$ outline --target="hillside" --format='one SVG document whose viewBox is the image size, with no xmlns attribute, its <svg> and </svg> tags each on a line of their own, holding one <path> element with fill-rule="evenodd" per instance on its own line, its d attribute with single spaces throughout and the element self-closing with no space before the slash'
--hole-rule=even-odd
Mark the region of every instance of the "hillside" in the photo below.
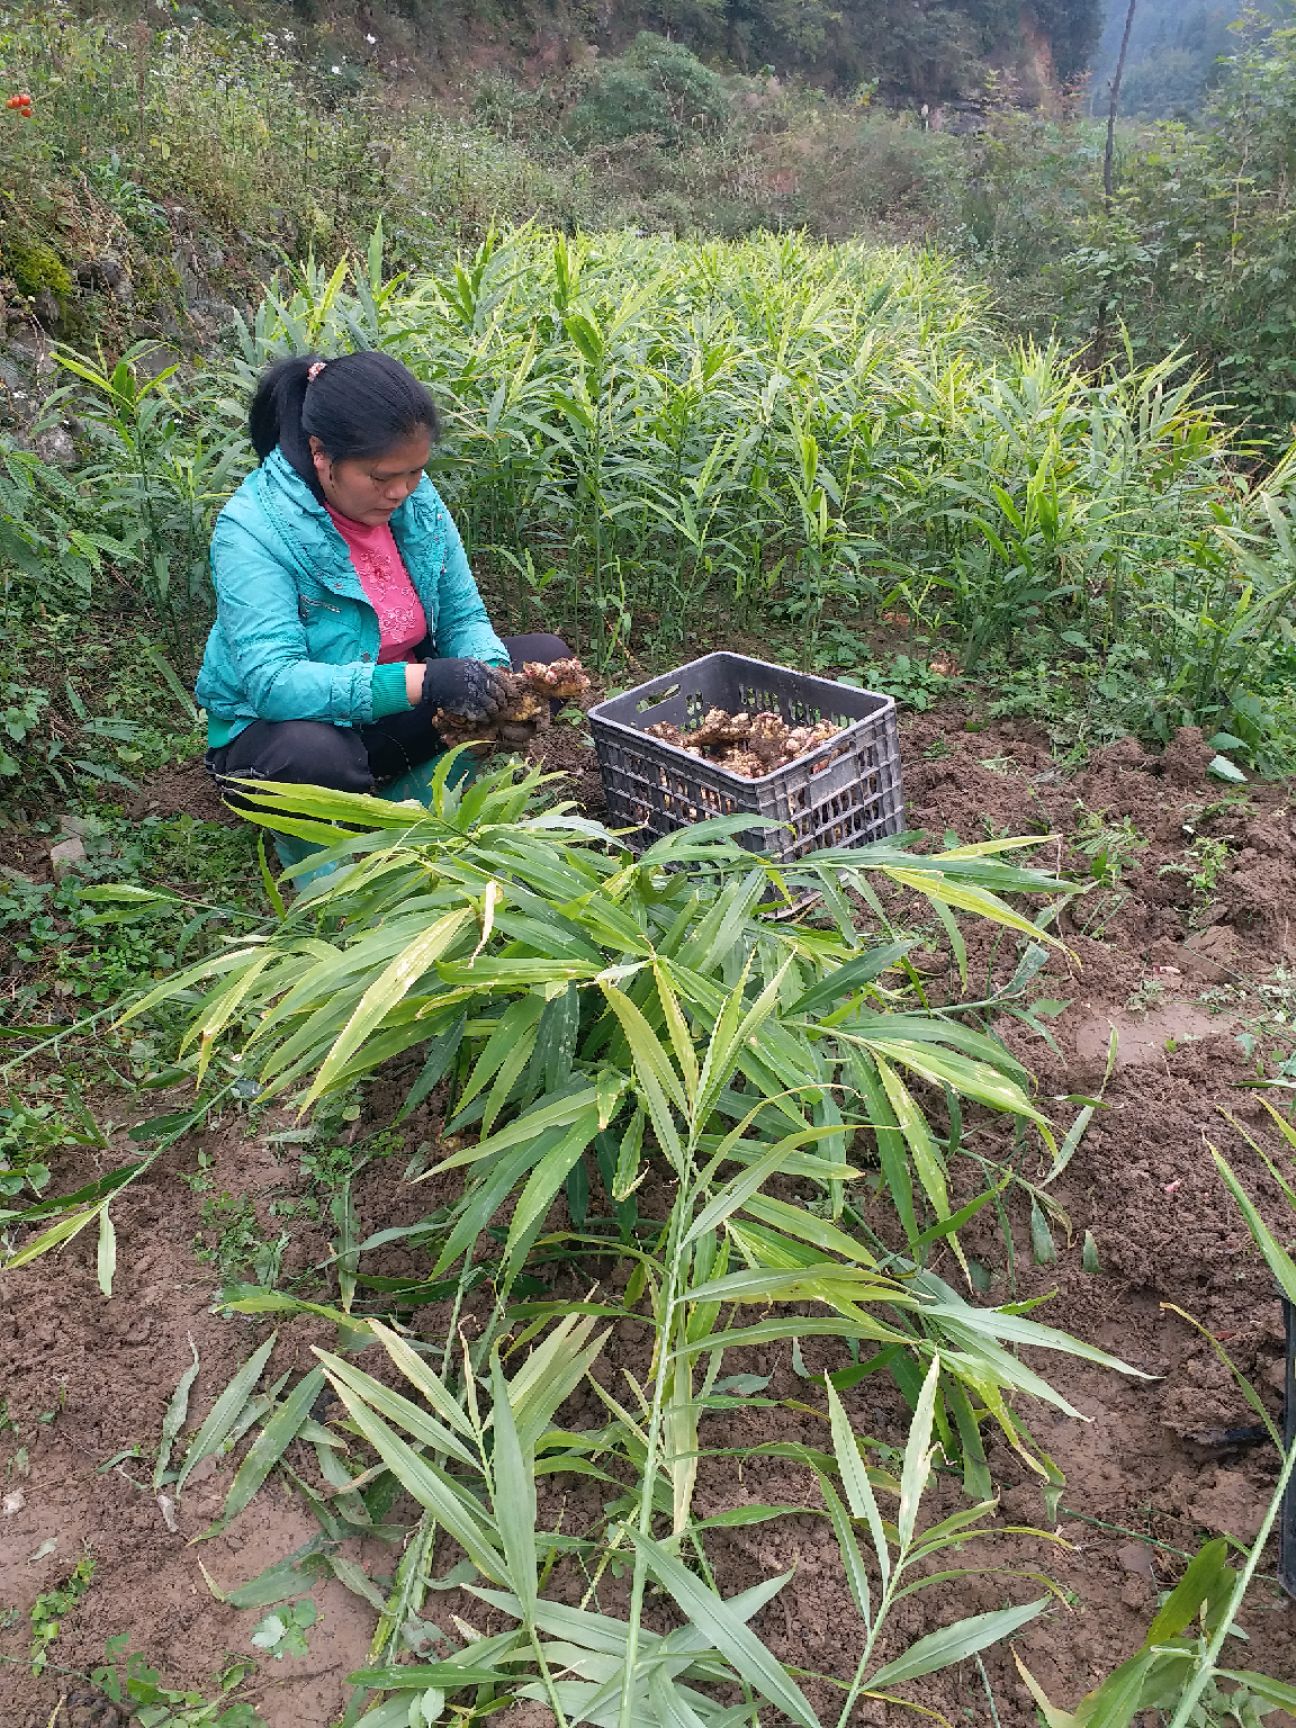
<svg viewBox="0 0 1296 1728">
<path fill-rule="evenodd" d="M 622 52 L 640 30 L 654 30 L 686 45 L 711 65 L 749 74 L 802 75 L 838 95 L 875 87 L 886 101 L 909 106 L 983 95 L 989 86 L 1007 80 L 1026 102 L 1039 101 L 1084 70 L 1100 24 L 1101 0 L 767 0 L 633 0 L 628 4 L 578 5 L 566 0 L 532 0 L 526 7 L 501 9 L 483 0 L 434 7 L 414 1 L 397 9 L 363 5 L 359 13 L 369 34 L 395 34 L 446 76 L 462 76 L 465 60 L 514 70 L 522 63 L 540 71 L 593 54 L 608 58 Z"/>
</svg>

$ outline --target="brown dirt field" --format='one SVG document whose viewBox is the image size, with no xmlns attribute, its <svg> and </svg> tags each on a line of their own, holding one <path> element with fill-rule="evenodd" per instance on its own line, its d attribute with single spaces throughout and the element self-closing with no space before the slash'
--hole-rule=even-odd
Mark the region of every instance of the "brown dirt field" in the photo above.
<svg viewBox="0 0 1296 1728">
<path fill-rule="evenodd" d="M 893 1625 L 893 1649 L 945 1621 L 1040 1593 L 986 1569 L 1010 1563 L 1047 1570 L 1071 1595 L 1015 1642 L 1054 1702 L 1068 1706 L 1139 1643 L 1158 1599 L 1207 1533 L 1254 1538 L 1276 1474 L 1270 1447 L 1220 1444 L 1220 1432 L 1254 1420 L 1208 1343 L 1163 1304 L 1179 1306 L 1216 1334 L 1278 1413 L 1283 1355 L 1278 1297 L 1208 1157 L 1208 1140 L 1227 1155 L 1275 1229 L 1292 1236 L 1261 1165 L 1221 1111 L 1259 1133 L 1264 1117 L 1247 1081 L 1258 1059 L 1286 1060 L 1296 1044 L 1296 815 L 1289 786 L 1223 787 L 1208 777 L 1201 735 L 1184 732 L 1160 759 L 1122 742 L 1065 778 L 1027 726 L 970 730 L 958 709 L 911 718 L 902 728 L 909 819 L 936 840 L 950 828 L 965 842 L 1009 832 L 1050 834 L 1039 860 L 1084 875 L 1092 862 L 1074 843 L 1087 811 L 1109 826 L 1129 817 L 1140 837 L 1113 891 L 1094 890 L 1062 923 L 1071 952 L 1051 958 L 1039 988 L 1068 1004 L 1053 1022 L 1056 1049 L 1004 1016 L 1001 1035 L 1038 1076 L 1041 1103 L 1063 1130 L 1102 1081 L 1112 1027 L 1120 1043 L 1102 1106 L 1051 1194 L 1064 1212 L 1054 1265 L 1034 1264 L 1025 1205 L 1006 1202 L 1015 1253 L 1010 1271 L 1002 1225 L 986 1207 L 964 1234 L 967 1250 L 989 1268 L 994 1302 L 1054 1293 L 1040 1317 L 1112 1351 L 1154 1378 L 1130 1379 L 1060 1356 L 1034 1363 L 1090 1420 L 1035 1409 L 1025 1419 L 1067 1476 L 1057 1531 L 1069 1547 L 1009 1536 L 975 1550 L 976 1575 L 901 1605 Z M 265 1222 L 271 1201 L 300 1199 L 306 1185 L 294 1155 L 234 1111 L 167 1155 L 116 1209 L 120 1269 L 113 1299 L 100 1297 L 87 1238 L 0 1282 L 0 1388 L 16 1430 L 0 1433 L 5 1516 L 0 1519 L 0 1605 L 26 1610 L 89 1549 L 96 1578 L 52 1649 L 52 1664 L 82 1673 L 102 1661 L 105 1639 L 126 1632 L 173 1683 L 209 1684 L 229 1652 L 245 1656 L 260 1609 L 241 1613 L 213 1597 L 198 1563 L 228 1590 L 314 1535 L 315 1518 L 277 1475 L 223 1537 L 189 1546 L 220 1507 L 230 1474 L 222 1468 L 186 1490 L 172 1531 L 148 1484 L 164 1410 L 194 1341 L 202 1357 L 188 1432 L 270 1326 L 214 1313 L 215 1272 L 193 1256 L 202 1200 L 182 1178 L 205 1152 L 212 1189 L 249 1197 Z M 749 1500 L 805 1505 L 806 1514 L 711 1535 L 707 1549 L 726 1592 L 795 1565 L 795 1577 L 755 1623 L 779 1657 L 816 1670 L 847 1673 L 854 1662 L 853 1614 L 809 1472 L 789 1459 L 763 1459 L 736 1473 L 723 1459 L 702 1463 L 696 1509 L 707 1515 Z M 373 1611 L 335 1580 L 315 1587 L 320 1613 L 305 1659 L 264 1662 L 242 1692 L 273 1728 L 331 1728 L 346 1700 L 345 1675 L 365 1659 Z M 112 1714 L 51 1712 L 83 1682 L 12 1661 L 0 1667 L 2 1728 L 119 1727 Z M 1244 1609 L 1245 1665 L 1296 1680 L 1296 1607 L 1276 1589 L 1271 1552 Z M 422 1217 L 438 1203 L 438 1182 L 409 1187 L 400 1153 L 366 1169 L 355 1194 L 362 1232 Z M 994 1720 L 975 1667 L 919 1681 L 907 1694 L 963 1723 Z M 902 1441 L 906 1414 L 892 1386 L 867 1379 L 846 1396 L 856 1429 L 892 1446 Z M 1041 1489 L 1004 1443 L 990 1446 L 1006 1522 L 1044 1523 Z M 744 1410 L 733 1425 L 745 1445 L 772 1438 L 823 1443 L 822 1422 L 787 1407 Z M 576 778 L 575 796 L 598 814 L 597 770 L 581 731 L 556 727 L 538 753 Z M 1036 1718 L 1005 1648 L 983 1658 L 1002 1728 L 1029 1728 Z M 794 1375 L 786 1345 L 730 1362 L 772 1379 L 766 1397 L 817 1403 L 818 1389 Z M 282 1321 L 270 1373 L 303 1368 L 331 1327 L 298 1317 Z M 970 931 L 973 994 L 1014 970 L 1010 945 Z M 294 1220 L 284 1276 L 327 1260 L 331 1227 Z M 604 1378 L 644 1367 L 644 1329 L 623 1321 L 596 1371 Z M 186 769 L 144 791 L 140 810 L 201 807 L 200 783 Z M 599 1511 L 598 1499 L 547 1482 L 541 1505 L 576 1530 Z M 1199 835 L 1222 842 L 1212 891 L 1193 888 L 1185 850 Z M 1012 1140 L 999 1122 L 973 1119 L 968 1144 L 983 1158 L 1007 1158 Z M 426 1610 L 443 1626 L 459 1611 L 487 1630 L 491 1618 L 452 1590 Z M 947 957 L 924 956 L 934 991 L 958 991 Z M 564 1412 L 570 1427 L 599 1420 L 595 1396 L 584 1392 Z M 499 1718 L 511 1728 L 542 1728 L 548 1712 L 520 1705 Z M 841 1352 L 813 1339 L 804 1352 L 810 1369 L 841 1365 Z M 26 1618 L 0 1635 L 0 1656 L 24 1656 Z M 120 1160 L 114 1151 L 91 1155 L 73 1174 L 83 1181 Z M 409 1150 L 437 1126 L 427 1111 L 408 1124 Z M 857 1724 L 891 1723 L 900 1713 L 862 1704 Z M 983 1186 L 971 1157 L 959 1167 L 967 1197 Z M 951 1483 L 932 1488 L 932 1510 L 958 1503 Z M 1095 1240 L 1101 1271 L 1082 1268 L 1084 1232 Z M 381 1573 L 393 1567 L 389 1549 L 360 1557 Z M 727 1444 L 716 1416 L 704 1444 Z M 1032 1152 L 1024 1173 L 1039 1177 L 1045 1161 Z M 429 1336 L 446 1316 L 423 1309 Z M 810 1690 L 830 1720 L 828 1689 Z"/>
</svg>

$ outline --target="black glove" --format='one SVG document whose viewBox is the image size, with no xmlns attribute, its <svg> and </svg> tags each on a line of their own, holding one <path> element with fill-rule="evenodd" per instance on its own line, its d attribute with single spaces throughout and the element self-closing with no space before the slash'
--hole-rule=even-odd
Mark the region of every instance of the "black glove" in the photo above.
<svg viewBox="0 0 1296 1728">
<path fill-rule="evenodd" d="M 421 700 L 428 707 L 442 709 L 471 721 L 483 721 L 496 715 L 507 701 L 508 691 L 499 669 L 477 660 L 463 658 L 432 659 L 426 663 Z"/>
</svg>

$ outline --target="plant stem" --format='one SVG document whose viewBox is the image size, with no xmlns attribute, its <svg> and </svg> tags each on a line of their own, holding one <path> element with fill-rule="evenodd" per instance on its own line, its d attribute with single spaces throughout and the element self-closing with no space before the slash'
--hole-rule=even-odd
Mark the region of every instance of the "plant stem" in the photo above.
<svg viewBox="0 0 1296 1728">
<path fill-rule="evenodd" d="M 639 1535 L 650 1538 L 656 1476 L 658 1472 L 665 1393 L 681 1267 L 681 1241 L 686 1226 L 691 1220 L 695 1197 L 691 1187 L 680 1196 L 672 1210 L 665 1257 L 666 1280 L 662 1293 L 662 1319 L 658 1332 L 657 1361 L 639 1507 L 638 1528 Z M 634 1683 L 647 1572 L 646 1554 L 642 1548 L 636 1548 L 628 1620 L 625 1661 L 618 1720 L 620 1728 L 634 1728 Z"/>
<path fill-rule="evenodd" d="M 1236 1583 L 1229 1605 L 1207 1647 L 1204 1659 L 1180 1700 L 1169 1728 L 1186 1728 L 1207 1685 L 1215 1675 L 1217 1659 L 1232 1628 L 1282 1505 L 1296 1462 L 1296 1445 L 1287 1454 L 1261 1527 Z"/>
</svg>

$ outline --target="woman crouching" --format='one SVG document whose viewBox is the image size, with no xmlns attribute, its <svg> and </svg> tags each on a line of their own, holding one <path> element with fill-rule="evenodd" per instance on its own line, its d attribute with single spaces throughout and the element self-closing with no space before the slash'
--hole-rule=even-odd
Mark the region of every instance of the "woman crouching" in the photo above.
<svg viewBox="0 0 1296 1728">
<path fill-rule="evenodd" d="M 439 430 L 436 409 L 427 390 L 403 364 L 380 352 L 358 352 L 329 361 L 308 357 L 280 361 L 262 376 L 251 403 L 248 429 L 260 463 L 219 513 L 211 553 L 217 609 L 195 691 L 208 717 L 207 767 L 217 778 L 258 778 L 362 793 L 383 787 L 441 753 L 446 746 L 431 722 L 438 709 L 472 722 L 491 719 L 506 699 L 499 669 L 564 658 L 569 651 L 556 636 L 538 635 L 501 639 L 493 629 L 471 573 L 459 532 L 424 470 Z"/>
</svg>

